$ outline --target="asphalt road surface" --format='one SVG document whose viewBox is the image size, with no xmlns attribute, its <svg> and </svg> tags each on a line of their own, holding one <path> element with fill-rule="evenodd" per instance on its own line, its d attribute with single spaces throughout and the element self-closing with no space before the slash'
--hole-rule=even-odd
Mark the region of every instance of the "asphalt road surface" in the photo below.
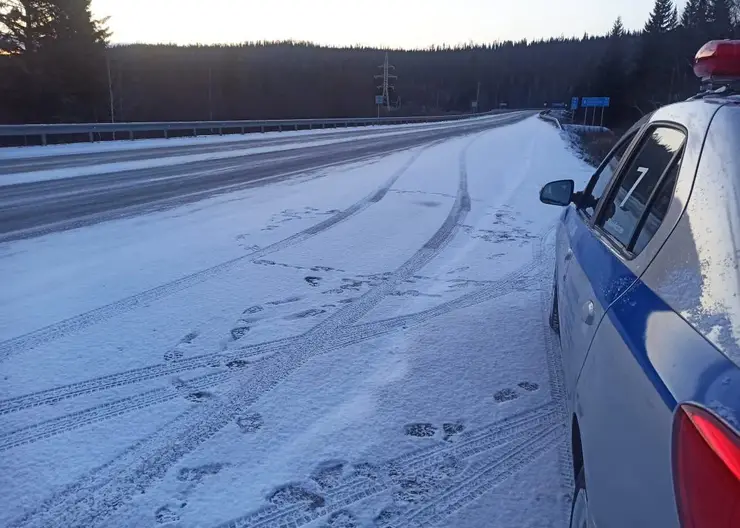
<svg viewBox="0 0 740 528">
<path fill-rule="evenodd" d="M 70 169 L 114 163 L 276 146 L 299 144 L 279 151 L 246 153 L 242 156 L 178 164 L 165 167 L 147 168 L 2 186 L 0 197 L 0 241 L 15 240 L 87 225 L 114 218 L 144 213 L 198 200 L 216 194 L 234 190 L 334 165 L 367 159 L 441 140 L 473 133 L 518 121 L 530 115 L 525 111 L 482 119 L 405 129 L 403 134 L 389 135 L 389 129 L 374 131 L 345 131 L 317 135 L 190 146 L 182 146 L 22 159 L 0 160 L 0 187 L 3 175 L 54 169 Z M 353 137 L 357 140 L 315 145 L 299 145 L 303 142 L 319 142 Z"/>
</svg>

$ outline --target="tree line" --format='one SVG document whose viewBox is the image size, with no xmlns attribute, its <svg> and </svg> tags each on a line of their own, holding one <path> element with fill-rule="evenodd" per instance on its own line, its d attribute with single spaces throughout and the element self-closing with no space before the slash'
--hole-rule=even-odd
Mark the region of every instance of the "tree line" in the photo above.
<svg viewBox="0 0 740 528">
<path fill-rule="evenodd" d="M 398 106 L 393 112 L 408 115 L 468 112 L 479 93 L 480 110 L 494 109 L 504 102 L 511 107 L 541 107 L 548 103 L 569 101 L 572 96 L 610 96 L 613 106 L 606 115 L 607 122 L 614 125 L 631 120 L 662 105 L 692 95 L 699 87 L 692 71 L 692 57 L 707 40 L 740 37 L 740 0 L 690 0 L 680 13 L 673 0 L 657 0 L 642 31 L 627 32 L 618 18 L 607 35 L 470 45 L 410 50 L 385 50 L 362 47 L 332 48 L 304 42 L 255 42 L 228 46 L 110 45 L 106 21 L 93 19 L 89 0 L 0 0 L 0 123 L 256 119 L 281 118 L 342 117 L 374 115 L 380 66 L 387 51 L 398 76 L 391 97 Z"/>
</svg>

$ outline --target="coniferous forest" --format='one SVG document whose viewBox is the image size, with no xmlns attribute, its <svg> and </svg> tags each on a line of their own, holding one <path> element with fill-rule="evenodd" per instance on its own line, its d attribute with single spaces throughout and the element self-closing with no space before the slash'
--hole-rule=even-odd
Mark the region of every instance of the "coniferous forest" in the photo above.
<svg viewBox="0 0 740 528">
<path fill-rule="evenodd" d="M 374 95 L 379 94 L 375 77 L 387 51 L 398 76 L 390 98 L 399 106 L 391 112 L 404 115 L 469 112 L 480 82 L 480 111 L 490 110 L 505 102 L 512 108 L 539 108 L 548 103 L 569 101 L 572 96 L 610 96 L 613 104 L 606 115 L 606 123 L 616 127 L 662 105 L 688 97 L 699 87 L 692 70 L 693 55 L 709 39 L 740 38 L 740 0 L 690 0 L 680 12 L 672 0 L 657 0 L 641 32 L 627 32 L 618 18 L 609 34 L 533 41 L 499 42 L 493 34 L 489 44 L 409 50 L 383 50 L 362 47 L 332 48 L 301 42 L 250 42 L 228 46 L 110 45 L 106 21 L 92 19 L 89 0 L 0 0 L 0 124 L 114 121 L 217 120 L 366 116 L 375 115 Z"/>
</svg>

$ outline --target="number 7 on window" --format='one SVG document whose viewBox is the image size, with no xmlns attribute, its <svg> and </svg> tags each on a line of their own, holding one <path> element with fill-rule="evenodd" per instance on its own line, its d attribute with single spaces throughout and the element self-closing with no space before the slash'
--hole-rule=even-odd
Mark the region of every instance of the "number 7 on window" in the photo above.
<svg viewBox="0 0 740 528">
<path fill-rule="evenodd" d="M 620 209 L 624 210 L 627 202 L 637 187 L 644 178 L 648 172 L 649 168 L 642 167 L 638 167 L 636 171 L 640 173 L 640 175 L 636 181 L 630 189 L 620 205 Z"/>
</svg>

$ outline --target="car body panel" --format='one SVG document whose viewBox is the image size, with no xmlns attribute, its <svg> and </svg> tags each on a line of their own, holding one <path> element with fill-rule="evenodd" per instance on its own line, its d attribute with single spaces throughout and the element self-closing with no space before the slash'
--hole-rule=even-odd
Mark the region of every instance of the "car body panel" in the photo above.
<svg viewBox="0 0 740 528">
<path fill-rule="evenodd" d="M 737 404 L 740 370 L 690 326 L 641 280 L 637 280 L 610 308 L 600 326 L 579 379 L 576 409 L 579 421 L 591 510 L 599 528 L 622 527 L 678 527 L 678 521 L 674 495 L 672 467 L 672 428 L 673 416 L 678 402 L 711 402 L 715 409 Z"/>
<path fill-rule="evenodd" d="M 563 223 L 564 240 L 567 245 L 565 252 L 571 251 L 573 255 L 566 260 L 564 256 L 565 270 L 558 293 L 561 339 L 561 347 L 569 352 L 563 356 L 566 392 L 572 398 L 579 373 L 584 362 L 595 333 L 607 307 L 635 280 L 619 274 L 621 270 L 612 266 L 615 260 L 604 256 L 604 251 L 609 251 L 599 240 L 594 237 L 592 229 L 585 223 L 585 217 L 576 211 L 570 211 Z M 586 311 L 592 306 L 592 312 L 589 323 Z"/>
<path fill-rule="evenodd" d="M 728 357 L 740 356 L 740 237 L 740 175 L 727 173 L 740 167 L 740 121 L 724 99 L 678 103 L 657 110 L 643 125 L 623 159 L 629 160 L 646 131 L 657 122 L 679 126 L 688 133 L 672 202 L 658 230 L 639 255 L 632 255 L 618 247 L 609 234 L 592 224 L 592 220 L 571 206 L 563 213 L 557 236 L 556 281 L 568 405 L 578 424 L 591 512 L 597 527 L 678 527 L 672 472 L 672 422 L 678 403 L 691 402 L 711 410 L 737 432 L 740 421 L 740 369 Z M 598 319 L 586 329 L 583 325 L 582 306 L 587 299 L 593 300 Z M 607 191 L 607 196 L 627 165 L 625 160 Z M 599 219 L 601 202 L 592 219 Z M 724 249 L 718 254 L 714 248 L 721 243 Z"/>
<path fill-rule="evenodd" d="M 683 227 L 666 250 L 673 264 L 661 273 L 656 269 L 651 275 L 650 285 L 679 313 L 729 357 L 740 364 L 740 242 L 740 105 L 728 105 L 718 111 L 707 136 L 691 198 L 682 221 Z M 676 284 L 683 284 L 678 290 Z"/>
</svg>

